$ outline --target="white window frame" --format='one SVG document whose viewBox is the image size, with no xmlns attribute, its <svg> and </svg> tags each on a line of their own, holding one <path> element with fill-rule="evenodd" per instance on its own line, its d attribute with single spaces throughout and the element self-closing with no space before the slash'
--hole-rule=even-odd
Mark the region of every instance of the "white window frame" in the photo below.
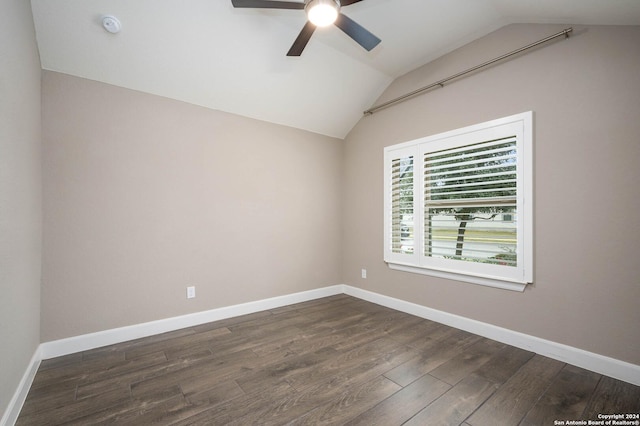
<svg viewBox="0 0 640 426">
<path fill-rule="evenodd" d="M 524 291 L 527 284 L 533 282 L 533 111 L 522 113 L 430 136 L 384 148 L 384 259 L 391 269 L 428 275 L 511 290 Z M 516 247 L 517 263 L 515 267 L 437 258 L 423 255 L 424 245 L 424 200 L 422 160 L 425 153 L 462 146 L 513 135 L 516 135 L 517 161 L 517 243 Z M 392 250 L 392 232 L 391 163 L 395 158 L 413 156 L 414 161 L 413 200 L 413 227 L 414 231 L 413 252 L 398 253 Z"/>
</svg>

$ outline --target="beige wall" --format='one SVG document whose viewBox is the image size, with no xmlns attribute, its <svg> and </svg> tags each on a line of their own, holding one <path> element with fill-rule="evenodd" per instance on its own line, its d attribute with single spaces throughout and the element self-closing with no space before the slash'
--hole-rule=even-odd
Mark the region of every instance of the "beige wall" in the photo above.
<svg viewBox="0 0 640 426">
<path fill-rule="evenodd" d="M 345 146 L 343 276 L 347 284 L 619 359 L 640 365 L 640 255 L 640 196 L 640 27 L 577 27 L 574 35 L 416 98 L 362 119 L 347 137 Z M 389 270 L 383 260 L 383 146 L 393 144 L 533 109 L 535 133 L 535 283 L 521 293 Z M 518 25 L 505 27 L 395 81 L 379 101 L 396 97 L 561 30 L 566 26 Z M 360 268 L 368 268 L 368 279 L 360 279 Z"/>
<path fill-rule="evenodd" d="M 211 110 L 163 98 L 52 72 L 43 72 L 44 185 L 45 202 L 42 310 L 42 340 L 47 341 L 338 284 L 341 279 L 340 220 L 342 141 L 320 135 Z M 187 301 L 184 289 L 195 284 L 197 297 Z"/>
<path fill-rule="evenodd" d="M 0 2 L 0 418 L 5 411 L 39 343 L 42 218 L 41 186 L 40 95 L 40 66 L 30 5 L 29 1 L 9 0 Z"/>
</svg>

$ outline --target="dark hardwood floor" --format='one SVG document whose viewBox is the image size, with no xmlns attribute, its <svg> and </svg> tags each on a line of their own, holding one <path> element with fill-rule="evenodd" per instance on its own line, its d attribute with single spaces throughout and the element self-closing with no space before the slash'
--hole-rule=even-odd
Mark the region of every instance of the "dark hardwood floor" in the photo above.
<svg viewBox="0 0 640 426">
<path fill-rule="evenodd" d="M 597 420 L 599 414 L 639 413 L 640 409 L 640 387 L 456 329 L 344 295 L 339 295 L 194 327 L 43 361 L 16 424 L 21 425 L 94 424 L 107 423 L 141 425 L 154 423 L 172 425 L 210 424 L 219 425 L 343 424 L 354 425 L 554 425 L 554 421 Z"/>
</svg>

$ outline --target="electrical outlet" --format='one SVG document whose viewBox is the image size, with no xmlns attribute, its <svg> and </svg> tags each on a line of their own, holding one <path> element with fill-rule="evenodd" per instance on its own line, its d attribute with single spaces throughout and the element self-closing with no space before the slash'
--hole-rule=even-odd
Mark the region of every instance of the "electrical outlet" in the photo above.
<svg viewBox="0 0 640 426">
<path fill-rule="evenodd" d="M 361 277 L 364 279 L 368 278 L 367 277 L 367 271 L 366 269 L 362 269 L 361 272 Z"/>
<path fill-rule="evenodd" d="M 196 296 L 195 290 L 195 286 L 190 286 L 188 287 L 187 288 L 187 299 L 195 298 Z"/>
</svg>

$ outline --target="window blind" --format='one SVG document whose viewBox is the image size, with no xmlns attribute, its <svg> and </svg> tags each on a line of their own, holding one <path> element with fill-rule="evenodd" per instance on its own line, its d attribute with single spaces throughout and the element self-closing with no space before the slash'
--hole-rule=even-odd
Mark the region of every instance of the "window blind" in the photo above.
<svg viewBox="0 0 640 426">
<path fill-rule="evenodd" d="M 424 179 L 424 256 L 510 266 L 517 266 L 516 246 L 517 242 L 517 146 L 515 136 L 503 138 L 450 149 L 424 153 L 423 173 Z"/>
<path fill-rule="evenodd" d="M 408 156 L 393 159 L 391 166 L 391 207 L 392 211 L 391 216 L 391 251 L 394 253 L 413 253 L 414 221 L 413 222 L 414 206 L 414 156 Z"/>
</svg>

